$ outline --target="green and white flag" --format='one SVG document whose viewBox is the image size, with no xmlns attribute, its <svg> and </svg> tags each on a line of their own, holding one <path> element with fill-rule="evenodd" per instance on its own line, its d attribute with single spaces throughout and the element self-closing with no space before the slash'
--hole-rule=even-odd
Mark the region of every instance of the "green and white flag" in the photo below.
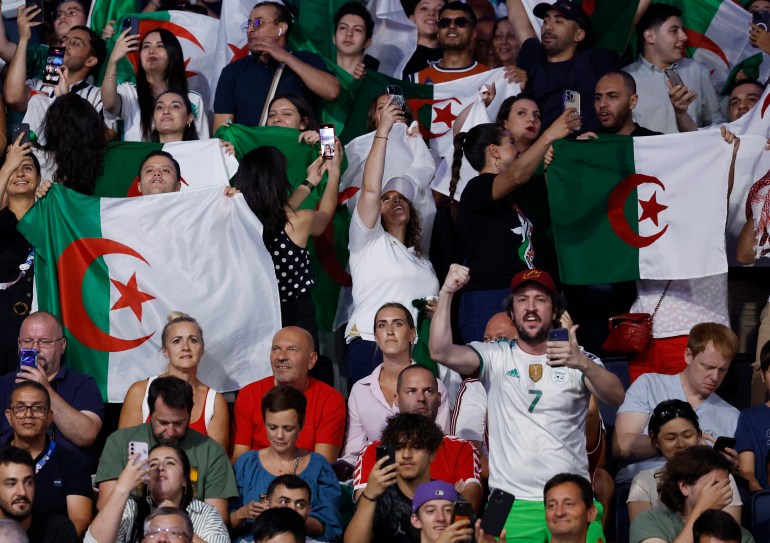
<svg viewBox="0 0 770 543">
<path fill-rule="evenodd" d="M 36 249 L 35 272 L 39 308 L 61 317 L 65 327 L 68 366 L 95 377 L 106 402 L 122 402 L 129 386 L 135 381 L 164 372 L 167 363 L 160 353 L 162 329 L 170 312 L 176 310 L 193 315 L 202 326 L 206 345 L 198 376 L 203 382 L 219 391 L 231 391 L 271 374 L 268 358 L 273 334 L 280 328 L 280 307 L 272 260 L 261 240 L 262 227 L 241 196 L 225 197 L 221 186 L 185 192 L 119 199 L 88 197 L 57 185 L 25 215 L 18 228 Z"/>
<path fill-rule="evenodd" d="M 726 273 L 725 232 L 727 205 L 728 172 L 732 155 L 732 146 L 725 143 L 718 129 L 698 132 L 637 138 L 622 136 L 605 136 L 589 141 L 560 141 L 554 144 L 555 160 L 547 170 L 549 199 L 562 281 L 569 284 L 593 284 L 639 279 L 684 279 Z"/>
</svg>

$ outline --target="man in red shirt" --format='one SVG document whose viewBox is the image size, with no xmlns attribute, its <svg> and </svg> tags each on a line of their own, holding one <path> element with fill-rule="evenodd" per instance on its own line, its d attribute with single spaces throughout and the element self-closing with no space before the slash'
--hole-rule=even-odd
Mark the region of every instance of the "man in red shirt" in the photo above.
<svg viewBox="0 0 770 543">
<path fill-rule="evenodd" d="M 317 354 L 314 350 L 312 336 L 302 328 L 291 326 L 282 329 L 274 336 L 270 356 L 273 375 L 250 384 L 243 388 L 238 395 L 234 409 L 235 430 L 234 435 L 233 462 L 244 452 L 269 447 L 261 407 L 262 396 L 275 386 L 288 384 L 304 393 L 307 400 L 306 420 L 297 440 L 297 447 L 319 453 L 331 463 L 337 459 L 344 437 L 346 414 L 346 406 L 342 395 L 335 389 L 309 376 L 309 371 L 317 362 Z"/>
<path fill-rule="evenodd" d="M 447 482 L 456 486 L 464 497 L 478 510 L 482 495 L 479 456 L 478 452 L 470 442 L 453 436 L 445 435 L 430 466 L 430 478 Z M 437 381 L 431 370 L 418 364 L 407 367 L 400 374 L 397 383 L 396 403 L 401 413 L 421 414 L 435 421 L 441 397 L 437 392 Z M 366 487 L 370 471 L 376 462 L 376 449 L 381 441 L 374 441 L 366 446 L 359 456 L 354 473 L 354 488 L 357 499 Z"/>
</svg>

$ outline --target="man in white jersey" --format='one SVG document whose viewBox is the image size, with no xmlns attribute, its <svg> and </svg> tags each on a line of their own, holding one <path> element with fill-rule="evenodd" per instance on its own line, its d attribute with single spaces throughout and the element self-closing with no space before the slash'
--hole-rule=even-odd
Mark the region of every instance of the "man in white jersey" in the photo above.
<svg viewBox="0 0 770 543">
<path fill-rule="evenodd" d="M 569 341 L 548 341 L 548 333 L 554 326 L 558 327 L 563 305 L 550 275 L 540 270 L 524 270 L 512 279 L 508 312 L 518 332 L 518 339 L 510 342 L 481 343 L 476 341 L 468 346 L 453 345 L 450 321 L 451 297 L 469 281 L 469 268 L 453 263 L 441 289 L 430 332 L 431 358 L 464 375 L 477 374 L 488 393 L 488 420 L 490 473 L 488 485 L 514 494 L 516 501 L 506 523 L 507 534 L 517 533 L 517 541 L 542 543 L 547 536 L 543 495 L 544 484 L 553 476 L 562 472 L 573 472 L 588 478 L 588 464 L 585 448 L 585 421 L 590 392 L 609 405 L 620 405 L 624 397 L 623 387 L 618 377 L 606 370 L 597 358 L 581 349 L 576 340 L 577 325 L 568 330 Z M 599 536 L 592 536 L 592 531 L 601 531 L 601 525 L 595 521 L 589 529 L 590 541 L 596 541 Z"/>
</svg>

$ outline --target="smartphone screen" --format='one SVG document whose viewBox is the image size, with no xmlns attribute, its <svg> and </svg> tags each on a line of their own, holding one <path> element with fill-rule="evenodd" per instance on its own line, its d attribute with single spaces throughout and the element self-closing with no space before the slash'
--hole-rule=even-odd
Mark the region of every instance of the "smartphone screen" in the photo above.
<svg viewBox="0 0 770 543">
<path fill-rule="evenodd" d="M 19 362 L 20 366 L 35 367 L 37 366 L 37 362 L 38 352 L 36 349 L 20 349 L 19 354 Z"/>
<path fill-rule="evenodd" d="M 322 151 L 322 155 L 325 160 L 333 158 L 335 153 L 335 127 L 331 124 L 325 124 L 320 126 L 320 142 Z"/>
<path fill-rule="evenodd" d="M 401 87 L 397 85 L 389 85 L 385 88 L 388 95 L 392 100 L 392 104 L 400 106 L 401 108 L 405 110 L 405 101 Z"/>
<path fill-rule="evenodd" d="M 13 123 L 11 126 L 11 141 L 15 142 L 19 135 L 19 134 L 24 133 L 24 135 L 19 143 L 21 144 L 30 142 L 30 127 L 28 123 Z"/>
<path fill-rule="evenodd" d="M 64 48 L 58 47 L 50 47 L 43 75 L 43 83 L 50 85 L 56 85 L 59 81 L 59 75 L 56 71 L 63 65 L 64 53 L 65 52 Z"/>
</svg>

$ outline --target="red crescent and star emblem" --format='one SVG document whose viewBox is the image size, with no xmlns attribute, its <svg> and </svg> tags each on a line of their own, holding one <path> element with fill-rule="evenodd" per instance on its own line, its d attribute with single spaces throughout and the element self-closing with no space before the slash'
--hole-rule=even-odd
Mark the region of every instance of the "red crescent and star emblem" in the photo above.
<svg viewBox="0 0 770 543">
<path fill-rule="evenodd" d="M 627 244 L 638 249 L 651 245 L 667 231 L 668 225 L 664 226 L 661 230 L 650 236 L 641 236 L 632 229 L 628 223 L 625 213 L 625 206 L 629 196 L 638 186 L 649 183 L 657 185 L 665 191 L 665 187 L 659 179 L 651 176 L 640 174 L 633 174 L 623 179 L 613 190 L 608 197 L 608 220 L 615 233 Z M 657 201 L 657 192 L 654 192 L 649 200 L 638 200 L 643 212 L 637 221 L 640 223 L 649 218 L 657 227 L 659 223 L 659 214 L 668 208 Z"/>
<path fill-rule="evenodd" d="M 153 336 L 155 332 L 143 337 L 128 340 L 115 337 L 106 333 L 96 326 L 83 305 L 82 287 L 84 278 L 88 269 L 95 259 L 108 254 L 123 254 L 137 258 L 149 265 L 145 258 L 135 250 L 117 241 L 101 238 L 83 238 L 73 242 L 64 249 L 57 262 L 57 270 L 60 282 L 60 293 L 63 323 L 74 337 L 84 345 L 92 349 L 105 352 L 119 352 L 132 349 L 142 344 Z M 112 283 L 117 287 L 121 295 L 111 310 L 129 307 L 141 322 L 141 305 L 155 297 L 139 290 L 135 272 L 126 284 L 111 279 Z"/>
<path fill-rule="evenodd" d="M 452 124 L 457 116 L 452 113 L 451 102 L 453 101 L 461 105 L 461 101 L 455 97 L 450 98 L 436 99 L 430 99 L 408 98 L 406 100 L 409 107 L 415 114 L 415 117 L 419 117 L 418 112 L 421 107 L 428 105 L 435 106 L 432 108 L 435 113 L 435 118 L 433 124 L 443 123 L 449 128 L 445 131 L 440 133 L 435 133 L 431 132 L 431 126 L 426 127 L 418 120 L 420 131 L 423 137 L 430 139 L 441 137 L 450 131 Z M 446 102 L 445 107 L 438 107 L 434 104 L 440 104 Z"/>
</svg>

